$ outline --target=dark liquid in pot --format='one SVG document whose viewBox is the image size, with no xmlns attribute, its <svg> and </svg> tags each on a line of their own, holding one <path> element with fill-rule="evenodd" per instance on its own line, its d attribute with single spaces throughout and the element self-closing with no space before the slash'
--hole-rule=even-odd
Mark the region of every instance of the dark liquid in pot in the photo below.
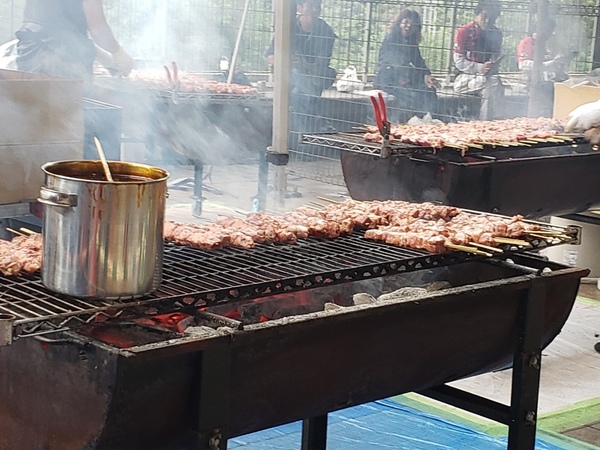
<svg viewBox="0 0 600 450">
<path fill-rule="evenodd" d="M 137 175 L 121 174 L 112 174 L 113 180 L 116 182 L 148 182 L 154 180 L 151 178 Z M 75 178 L 85 180 L 103 181 L 107 181 L 104 173 L 98 173 L 94 172 L 80 175 L 70 175 Z"/>
</svg>

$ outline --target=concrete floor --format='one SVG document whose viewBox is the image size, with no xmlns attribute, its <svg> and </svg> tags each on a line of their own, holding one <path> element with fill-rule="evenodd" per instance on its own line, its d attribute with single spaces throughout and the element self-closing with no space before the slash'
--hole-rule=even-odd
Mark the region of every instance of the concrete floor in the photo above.
<svg viewBox="0 0 600 450">
<path fill-rule="evenodd" d="M 569 319 L 561 333 L 543 353 L 539 409 L 540 419 L 537 428 L 565 434 L 582 442 L 581 448 L 596 448 L 592 445 L 600 445 L 600 355 L 593 347 L 600 339 L 600 292 L 594 283 L 581 286 L 580 296 Z M 256 166 L 240 165 L 241 166 L 213 167 L 204 183 L 203 213 L 199 218 L 193 215 L 193 183 L 182 183 L 187 178 L 193 177 L 193 168 L 183 166 L 165 167 L 171 174 L 167 214 L 167 219 L 185 222 L 198 222 L 211 221 L 220 215 L 242 215 L 252 209 L 252 200 L 257 191 L 258 170 Z M 321 197 L 337 200 L 348 198 L 345 188 L 329 184 L 292 176 L 288 178 L 287 196 L 283 203 L 279 202 L 272 188 L 275 184 L 274 174 L 270 173 L 267 211 L 284 211 L 303 205 L 314 205 L 327 203 Z M 510 394 L 510 370 L 470 378 L 454 383 L 458 387 L 507 404 Z M 594 444 L 585 447 L 583 443 Z"/>
</svg>

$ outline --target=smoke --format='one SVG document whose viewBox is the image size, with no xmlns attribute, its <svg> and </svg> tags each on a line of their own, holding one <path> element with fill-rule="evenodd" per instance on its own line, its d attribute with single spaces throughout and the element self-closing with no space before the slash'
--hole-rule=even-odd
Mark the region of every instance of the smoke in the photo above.
<svg viewBox="0 0 600 450">
<path fill-rule="evenodd" d="M 593 18 L 589 17 L 581 17 L 569 15 L 559 15 L 556 20 L 557 24 L 554 34 L 548 43 L 550 49 L 555 55 L 560 54 L 569 59 L 570 63 L 566 70 L 581 72 L 589 70 L 589 67 L 582 66 L 578 61 L 591 61 L 591 54 L 593 30 Z"/>
<path fill-rule="evenodd" d="M 160 66 L 166 62 L 173 60 L 177 61 L 183 70 L 194 71 L 211 71 L 218 70 L 218 63 L 221 56 L 230 56 L 230 38 L 227 28 L 223 29 L 223 24 L 219 19 L 220 15 L 206 8 L 202 11 L 190 6 L 185 11 L 184 6 L 162 0 L 156 7 L 136 6 L 136 14 L 144 18 L 143 23 L 140 30 L 136 30 L 128 46 L 135 57 L 146 61 L 150 67 Z"/>
</svg>

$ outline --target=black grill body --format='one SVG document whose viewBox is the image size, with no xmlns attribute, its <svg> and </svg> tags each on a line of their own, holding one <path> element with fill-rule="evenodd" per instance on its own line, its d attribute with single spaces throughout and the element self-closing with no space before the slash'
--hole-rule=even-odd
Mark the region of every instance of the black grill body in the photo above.
<svg viewBox="0 0 600 450">
<path fill-rule="evenodd" d="M 232 437 L 295 420 L 311 417 L 384 397 L 440 385 L 453 380 L 510 366 L 515 352 L 520 303 L 535 289 L 543 303 L 543 315 L 537 318 L 543 348 L 559 333 L 572 308 L 580 281 L 589 271 L 565 267 L 530 256 L 512 255 L 515 264 L 499 260 L 470 261 L 443 267 L 432 267 L 387 277 L 385 284 L 364 284 L 366 280 L 307 290 L 291 295 L 332 296 L 379 291 L 417 282 L 449 280 L 454 287 L 412 301 L 405 299 L 283 318 L 267 322 L 235 326 L 235 321 L 223 319 L 220 325 L 203 326 L 182 334 L 121 322 L 103 324 L 118 333 L 131 333 L 143 338 L 141 344 L 127 348 L 118 348 L 74 331 L 17 340 L 12 346 L 0 347 L 0 448 L 93 449 L 178 449 L 188 437 L 208 443 L 207 436 L 216 429 L 225 437 Z"/>
</svg>

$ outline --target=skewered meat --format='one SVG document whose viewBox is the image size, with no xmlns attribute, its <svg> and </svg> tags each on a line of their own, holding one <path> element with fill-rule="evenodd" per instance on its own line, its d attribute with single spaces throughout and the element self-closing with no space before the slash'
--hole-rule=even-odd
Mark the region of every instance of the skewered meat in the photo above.
<svg viewBox="0 0 600 450">
<path fill-rule="evenodd" d="M 379 240 L 395 245 L 423 249 L 433 253 L 440 253 L 448 250 L 450 245 L 468 245 L 473 243 L 497 247 L 496 237 L 521 238 L 529 231 L 540 230 L 540 225 L 524 222 L 522 216 L 505 217 L 471 213 L 455 207 L 428 203 L 419 204 L 402 201 L 383 201 L 359 202 L 348 200 L 319 210 L 302 207 L 281 216 L 274 216 L 262 213 L 251 214 L 246 218 L 220 217 L 215 225 L 204 225 L 205 232 L 212 236 L 230 236 L 236 232 L 251 238 L 252 242 L 239 243 L 222 241 L 211 248 L 220 248 L 232 245 L 248 248 L 256 243 L 263 244 L 277 243 L 288 244 L 310 237 L 322 239 L 334 239 L 343 234 L 350 233 L 355 229 L 367 230 L 364 238 Z M 185 230 L 188 226 L 197 229 L 195 225 L 169 224 L 165 229 L 165 239 L 202 248 L 208 248 L 202 241 L 194 243 L 195 234 Z"/>
<path fill-rule="evenodd" d="M 453 147 L 463 148 L 473 144 L 504 143 L 512 143 L 534 139 L 545 139 L 553 137 L 564 130 L 563 123 L 557 119 L 552 119 L 540 117 L 536 119 L 528 118 L 520 118 L 491 121 L 473 121 L 466 123 L 450 123 L 442 125 L 408 125 L 404 124 L 392 125 L 390 133 L 390 141 L 396 140 L 405 143 L 436 148 Z M 364 138 L 367 142 L 382 142 L 383 139 L 376 126 L 368 126 Z"/>
<path fill-rule="evenodd" d="M 10 241 L 0 240 L 0 272 L 6 276 L 19 276 L 22 272 L 32 274 L 41 268 L 42 251 L 42 238 L 40 234 L 34 234 L 30 236 L 17 236 Z"/>
<path fill-rule="evenodd" d="M 229 84 L 210 79 L 197 74 L 179 71 L 177 75 L 178 79 L 178 91 L 182 93 L 199 93 L 222 94 L 245 95 L 257 94 L 257 89 L 251 86 L 247 86 L 231 83 Z M 157 70 L 145 69 L 132 71 L 126 82 L 131 82 L 140 86 L 152 89 L 165 90 L 171 89 L 172 85 L 169 81 L 164 70 Z"/>
<path fill-rule="evenodd" d="M 164 240 L 205 250 L 223 249 L 227 247 L 252 248 L 259 244 L 294 244 L 309 237 L 321 239 L 334 239 L 355 229 L 365 230 L 365 238 L 382 241 L 394 245 L 424 250 L 434 253 L 442 253 L 456 245 L 480 244 L 486 246 L 497 246 L 497 238 L 521 238 L 541 229 L 540 225 L 523 221 L 523 216 L 504 217 L 470 212 L 455 207 L 428 203 L 417 204 L 404 201 L 383 201 L 361 202 L 350 200 L 330 205 L 318 210 L 302 207 L 282 215 L 271 215 L 263 213 L 253 213 L 244 218 L 220 217 L 215 223 L 203 224 L 164 222 Z M 36 272 L 41 266 L 42 235 L 35 234 L 30 236 L 19 236 L 10 241 L 0 241 L 0 273 L 6 276 Z"/>
</svg>

